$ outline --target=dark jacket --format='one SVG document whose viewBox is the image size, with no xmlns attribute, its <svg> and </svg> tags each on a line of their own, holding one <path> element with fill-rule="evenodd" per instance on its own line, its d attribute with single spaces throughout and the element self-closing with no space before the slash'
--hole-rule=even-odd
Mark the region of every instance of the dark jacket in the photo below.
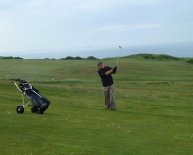
<svg viewBox="0 0 193 155">
<path fill-rule="evenodd" d="M 109 86 L 113 84 L 113 79 L 110 73 L 110 75 L 105 75 L 106 72 L 112 69 L 111 67 L 107 66 L 106 65 L 103 69 L 99 69 L 98 72 L 99 76 L 101 77 L 102 85 L 105 87 Z"/>
</svg>

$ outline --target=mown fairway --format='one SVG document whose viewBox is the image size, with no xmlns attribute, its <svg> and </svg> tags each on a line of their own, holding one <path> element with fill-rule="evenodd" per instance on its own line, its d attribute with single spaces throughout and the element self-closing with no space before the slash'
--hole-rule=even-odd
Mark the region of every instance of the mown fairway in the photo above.
<svg viewBox="0 0 193 155">
<path fill-rule="evenodd" d="M 0 146 L 0 155 L 101 155 L 170 155 L 188 155 L 193 154 L 193 65 L 187 63 L 182 61 L 167 61 L 132 59 L 121 59 L 119 64 L 118 73 L 114 77 L 116 91 L 117 111 L 112 111 L 104 110 L 103 105 L 103 96 L 100 79 L 96 73 L 96 65 L 97 61 L 76 61 L 42 60 L 0 60 Z M 17 114 L 15 109 L 21 102 L 21 95 L 16 89 L 9 79 L 16 79 L 21 78 L 26 80 L 39 89 L 41 93 L 49 98 L 52 103 L 49 109 L 42 115 L 31 114 L 30 108 L 25 109 L 24 114 Z M 116 60 L 110 59 L 105 61 L 106 64 L 113 65 Z"/>
</svg>

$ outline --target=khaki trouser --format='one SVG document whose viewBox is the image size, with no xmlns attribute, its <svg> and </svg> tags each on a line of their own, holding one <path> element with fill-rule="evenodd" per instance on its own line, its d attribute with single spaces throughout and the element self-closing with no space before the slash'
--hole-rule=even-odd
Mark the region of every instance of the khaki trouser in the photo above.
<svg viewBox="0 0 193 155">
<path fill-rule="evenodd" d="M 104 91 L 105 101 L 105 108 L 110 109 L 115 109 L 115 104 L 116 106 L 115 101 L 115 96 L 114 89 L 114 85 L 109 85 L 111 86 L 104 87 Z"/>
</svg>

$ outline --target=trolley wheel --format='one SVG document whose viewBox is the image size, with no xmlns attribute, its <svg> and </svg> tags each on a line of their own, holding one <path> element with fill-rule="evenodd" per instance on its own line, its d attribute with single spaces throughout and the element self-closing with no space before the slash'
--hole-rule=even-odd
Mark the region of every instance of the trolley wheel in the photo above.
<svg viewBox="0 0 193 155">
<path fill-rule="evenodd" d="M 22 106 L 17 106 L 16 109 L 17 113 L 22 114 L 24 113 L 24 107 Z"/>
<path fill-rule="evenodd" d="M 42 110 L 40 111 L 45 111 L 48 107 L 48 105 L 44 103 L 44 105 L 43 103 L 40 109 Z"/>
<path fill-rule="evenodd" d="M 37 113 L 37 108 L 35 107 L 31 107 L 31 112 L 33 113 Z"/>
<path fill-rule="evenodd" d="M 37 113 L 39 114 L 43 114 L 44 112 L 42 109 L 38 108 Z"/>
</svg>

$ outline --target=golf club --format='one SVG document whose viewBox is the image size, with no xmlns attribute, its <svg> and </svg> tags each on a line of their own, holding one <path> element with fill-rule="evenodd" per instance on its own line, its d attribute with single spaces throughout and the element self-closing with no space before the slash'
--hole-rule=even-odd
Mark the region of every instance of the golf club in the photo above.
<svg viewBox="0 0 193 155">
<path fill-rule="evenodd" d="M 117 56 L 117 60 L 115 65 L 116 67 L 119 61 L 120 55 L 121 55 L 122 47 L 120 46 L 117 47 L 120 49 L 119 55 Z"/>
</svg>

